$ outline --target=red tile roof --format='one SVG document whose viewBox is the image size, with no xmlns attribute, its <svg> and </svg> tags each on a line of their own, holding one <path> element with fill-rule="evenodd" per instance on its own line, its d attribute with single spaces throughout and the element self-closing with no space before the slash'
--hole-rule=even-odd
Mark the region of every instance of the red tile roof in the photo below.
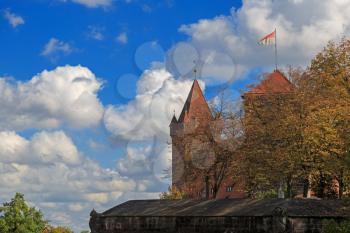
<svg viewBox="0 0 350 233">
<path fill-rule="evenodd" d="M 208 120 L 213 118 L 209 107 L 207 102 L 206 101 L 201 89 L 197 80 L 194 80 L 193 84 L 190 91 L 186 101 L 179 118 L 178 122 L 184 123 L 182 122 L 187 122 L 191 119 L 195 118 L 196 119 L 206 119 Z"/>
<path fill-rule="evenodd" d="M 262 95 L 270 93 L 276 94 L 277 93 L 290 93 L 294 91 L 295 87 L 284 75 L 283 73 L 278 70 L 275 70 L 274 72 L 267 75 L 265 77 L 260 84 L 253 88 L 249 91 L 244 94 L 247 95 Z"/>
</svg>

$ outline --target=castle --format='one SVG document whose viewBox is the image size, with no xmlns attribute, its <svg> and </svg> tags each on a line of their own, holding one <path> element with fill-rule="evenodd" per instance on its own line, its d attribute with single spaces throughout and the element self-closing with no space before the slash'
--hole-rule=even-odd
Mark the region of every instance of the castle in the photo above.
<svg viewBox="0 0 350 233">
<path fill-rule="evenodd" d="M 206 166 L 210 166 L 210 162 L 214 154 L 208 142 L 208 131 L 212 137 L 220 137 L 220 127 L 221 121 L 220 116 L 213 116 L 213 115 L 204 96 L 197 80 L 194 81 L 178 120 L 174 114 L 170 124 L 170 135 L 172 139 L 172 185 L 185 193 L 192 198 L 213 198 L 213 185 L 205 178 Z M 262 96 L 268 93 L 279 94 L 285 94 L 293 92 L 294 86 L 279 70 L 275 70 L 273 73 L 269 74 L 263 79 L 261 83 L 247 92 L 242 97 L 244 102 L 243 106 L 247 105 L 251 101 L 258 96 Z M 229 177 L 225 177 L 216 193 L 215 198 L 242 198 L 247 196 L 244 190 L 244 181 L 238 177 L 235 180 Z"/>
<path fill-rule="evenodd" d="M 173 117 L 170 124 L 170 132 L 172 139 L 172 178 L 173 186 L 186 193 L 192 200 L 158 200 L 132 200 L 114 207 L 102 213 L 97 213 L 94 209 L 90 214 L 90 227 L 92 233 L 139 233 L 167 232 L 174 233 L 185 232 L 189 233 L 200 232 L 206 233 L 227 232 L 235 232 L 239 233 L 256 232 L 266 233 L 275 232 L 323 232 L 327 220 L 333 220 L 340 223 L 349 219 L 350 215 L 350 208 L 347 202 L 343 200 L 292 199 L 270 198 L 259 199 L 239 198 L 250 196 L 244 191 L 244 187 L 248 187 L 249 178 L 240 179 L 240 173 L 235 179 L 230 175 L 226 176 L 216 193 L 213 181 L 206 179 L 214 155 L 221 155 L 212 149 L 211 141 L 225 142 L 230 139 L 220 137 L 220 131 L 223 121 L 221 115 L 213 115 L 200 88 L 198 81 L 194 81 L 179 118 Z M 244 117 L 255 122 L 256 112 L 251 109 L 255 104 L 265 106 L 268 101 L 293 99 L 295 87 L 280 71 L 276 70 L 273 73 L 266 75 L 264 80 L 258 85 L 242 95 L 243 102 Z M 268 106 L 274 111 L 265 111 L 271 120 L 283 118 L 283 114 L 278 111 L 272 103 Z M 249 136 L 260 137 L 253 126 L 250 132 L 245 131 L 245 141 L 250 141 Z M 240 146 L 238 150 L 239 158 L 249 157 Z M 261 166 L 253 148 L 254 165 Z M 266 153 L 268 157 L 274 153 Z M 275 137 L 280 140 L 279 135 Z M 271 129 L 272 134 L 276 133 Z"/>
</svg>

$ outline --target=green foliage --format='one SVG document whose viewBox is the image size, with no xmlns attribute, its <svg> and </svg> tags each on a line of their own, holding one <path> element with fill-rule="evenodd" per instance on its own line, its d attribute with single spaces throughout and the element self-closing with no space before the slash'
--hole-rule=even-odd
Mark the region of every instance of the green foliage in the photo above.
<svg viewBox="0 0 350 233">
<path fill-rule="evenodd" d="M 257 192 L 255 195 L 255 198 L 259 199 L 270 198 L 277 198 L 278 196 L 277 192 L 275 192 L 277 191 L 273 189 L 271 190 Z"/>
<path fill-rule="evenodd" d="M 160 199 L 175 200 L 179 200 L 184 199 L 186 198 L 186 194 L 183 192 L 177 189 L 175 186 L 171 187 L 169 185 L 168 191 L 166 192 L 162 192 L 160 195 Z"/>
<path fill-rule="evenodd" d="M 49 233 L 74 233 L 72 230 L 67 227 L 65 227 L 57 226 L 59 227 L 55 227 L 50 230 Z"/>
<path fill-rule="evenodd" d="M 17 192 L 15 196 L 9 203 L 5 203 L 0 209 L 0 233 L 38 233 L 43 231 L 46 223 L 43 219 L 42 213 L 34 208 L 27 205 L 24 199 L 24 195 Z"/>
<path fill-rule="evenodd" d="M 89 231 L 81 231 L 81 233 L 89 233 Z"/>
<path fill-rule="evenodd" d="M 342 222 L 343 223 L 338 223 L 334 220 L 326 220 L 323 222 L 323 226 L 322 233 L 350 233 L 350 221 Z"/>
</svg>

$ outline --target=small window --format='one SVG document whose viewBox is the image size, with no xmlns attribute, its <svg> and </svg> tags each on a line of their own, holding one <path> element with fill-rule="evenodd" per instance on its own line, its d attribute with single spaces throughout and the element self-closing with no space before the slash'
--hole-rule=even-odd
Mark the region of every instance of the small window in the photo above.
<svg viewBox="0 0 350 233">
<path fill-rule="evenodd" d="M 226 192 L 232 192 L 233 188 L 232 186 L 227 186 L 226 188 Z"/>
<path fill-rule="evenodd" d="M 211 189 L 211 194 L 215 193 L 214 192 L 214 189 L 212 187 Z"/>
</svg>

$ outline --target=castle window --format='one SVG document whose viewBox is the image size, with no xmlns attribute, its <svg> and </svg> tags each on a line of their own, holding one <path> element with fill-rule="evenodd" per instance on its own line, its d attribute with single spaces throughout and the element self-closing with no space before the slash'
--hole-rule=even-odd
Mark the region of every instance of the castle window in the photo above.
<svg viewBox="0 0 350 233">
<path fill-rule="evenodd" d="M 233 191 L 233 187 L 231 186 L 227 186 L 226 188 L 226 192 L 232 192 Z"/>
</svg>

